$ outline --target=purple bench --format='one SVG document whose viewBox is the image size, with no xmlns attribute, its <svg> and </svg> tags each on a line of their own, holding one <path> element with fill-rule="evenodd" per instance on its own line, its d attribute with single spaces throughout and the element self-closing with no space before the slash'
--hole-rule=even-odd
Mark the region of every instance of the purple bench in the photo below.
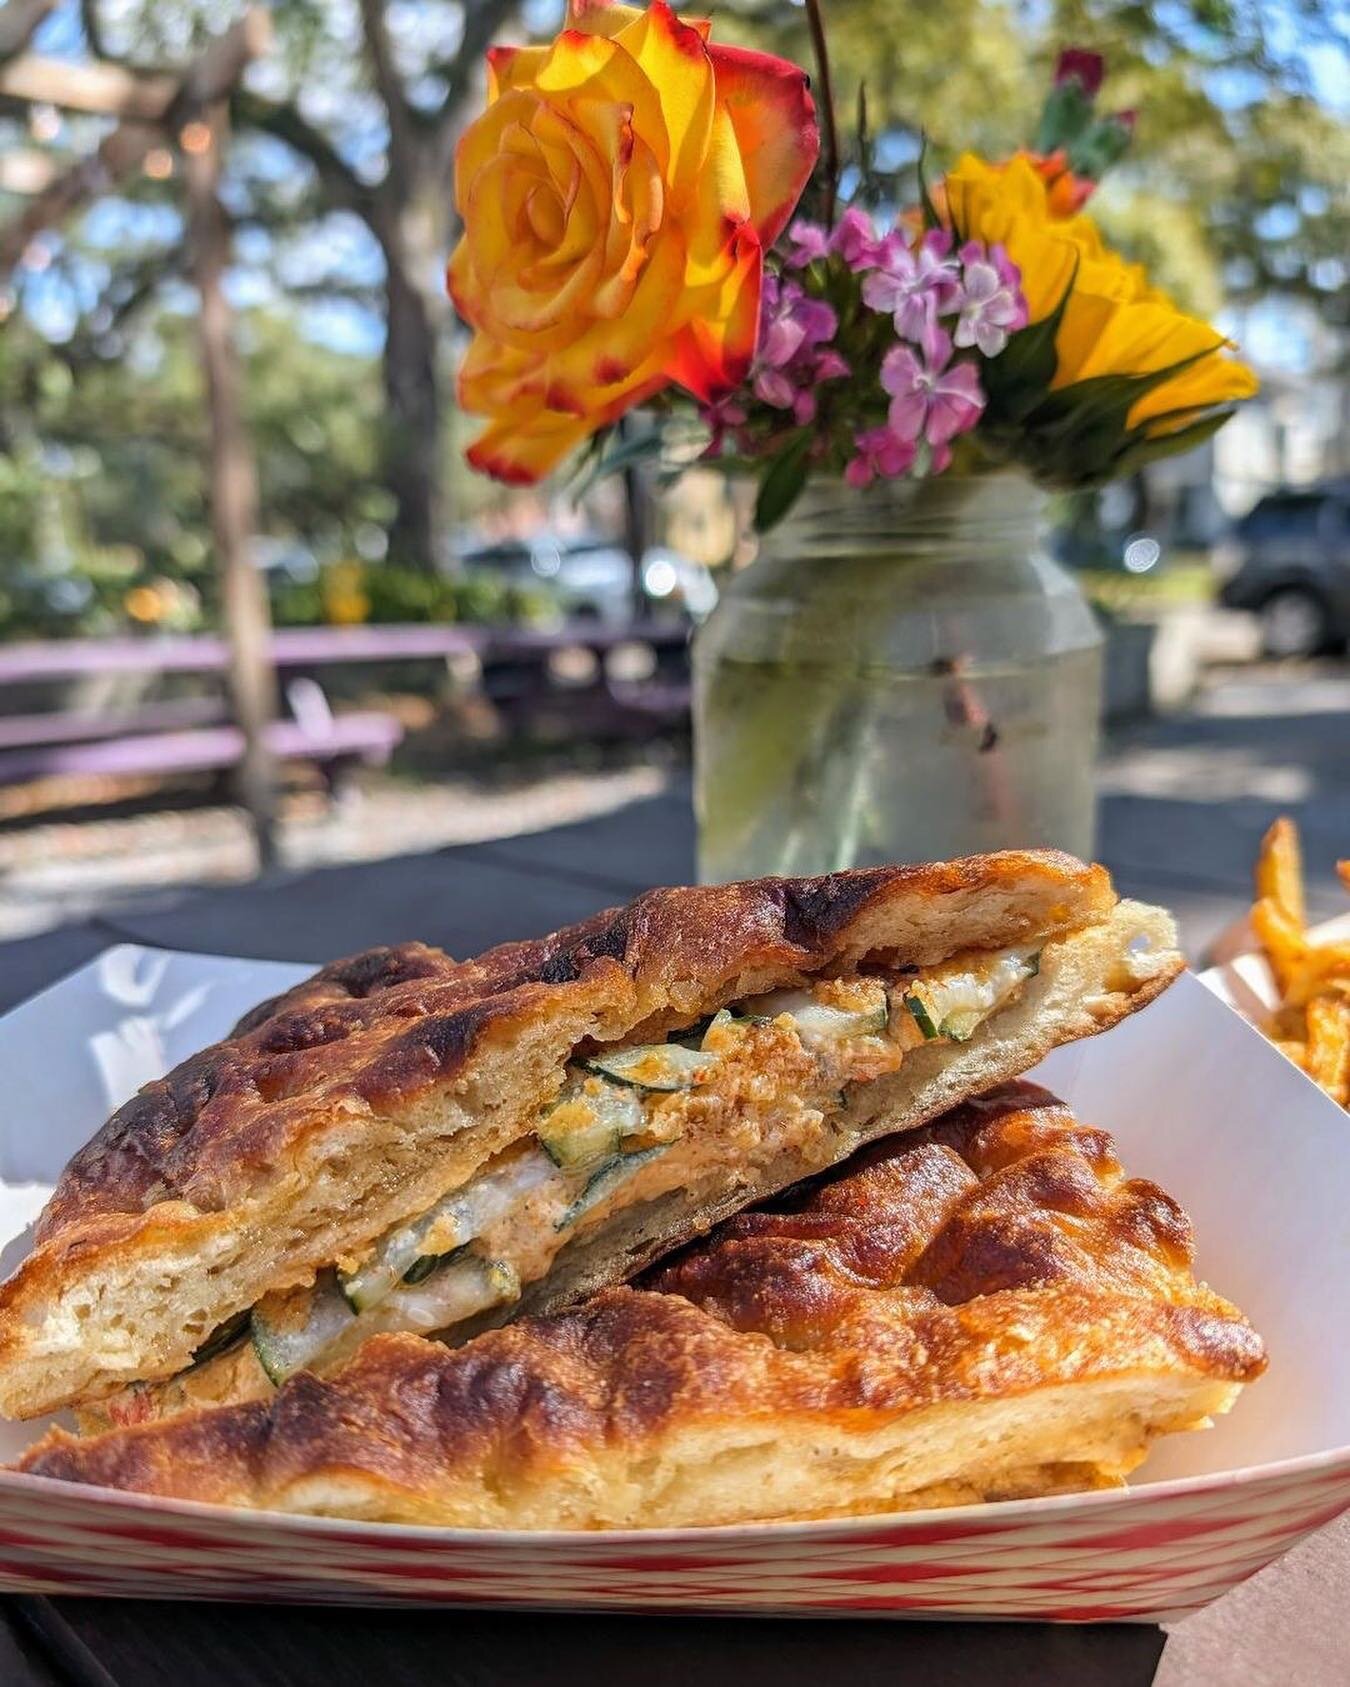
<svg viewBox="0 0 1350 1687">
<path fill-rule="evenodd" d="M 689 629 L 681 621 L 656 621 L 609 627 L 586 620 L 543 629 L 410 625 L 285 629 L 273 633 L 270 652 L 279 671 L 307 670 L 346 664 L 470 658 L 486 674 L 486 689 L 500 705 L 526 716 L 554 693 L 550 658 L 574 647 L 588 648 L 599 658 L 620 645 L 638 643 L 669 651 L 686 643 Z M 228 768 L 241 760 L 243 737 L 229 722 L 224 701 L 207 697 L 147 703 L 133 711 L 0 715 L 0 787 L 56 775 L 173 774 Z M 0 648 L 0 687 L 122 673 L 225 674 L 230 656 L 225 639 L 210 634 L 19 643 Z M 270 747 L 281 760 L 313 760 L 326 769 L 385 762 L 403 735 L 392 716 L 368 712 L 332 716 L 315 681 L 296 676 L 285 688 L 294 720 L 278 720 L 269 730 Z M 640 681 L 606 687 L 602 677 L 598 693 L 610 708 L 648 719 L 678 715 L 686 705 L 680 687 Z"/>
<path fill-rule="evenodd" d="M 183 773 L 218 770 L 236 765 L 244 753 L 244 734 L 232 725 L 145 734 L 77 743 L 52 743 L 0 751 L 0 786 L 61 775 L 119 775 Z M 266 731 L 270 751 L 281 760 L 312 760 L 331 770 L 356 762 L 374 766 L 386 762 L 403 735 L 400 723 L 387 714 L 367 712 L 334 716 L 326 726 L 287 720 L 272 722 Z"/>
<path fill-rule="evenodd" d="M 228 722 L 228 711 L 223 698 L 204 696 L 148 704 L 131 711 L 63 711 L 40 714 L 0 715 L 0 752 L 38 746 L 76 743 L 154 732 L 174 732 Z"/>
<path fill-rule="evenodd" d="M 516 660 L 579 645 L 602 651 L 630 641 L 666 647 L 685 643 L 689 628 L 679 621 L 634 623 L 624 627 L 606 627 L 585 620 L 545 629 L 464 627 L 445 625 L 389 625 L 354 628 L 309 628 L 276 630 L 271 639 L 272 658 L 279 669 L 476 655 L 486 664 L 496 660 Z M 226 641 L 213 635 L 171 635 L 161 637 L 94 639 L 18 643 L 0 647 L 0 685 L 122 672 L 223 673 L 229 664 Z"/>
</svg>

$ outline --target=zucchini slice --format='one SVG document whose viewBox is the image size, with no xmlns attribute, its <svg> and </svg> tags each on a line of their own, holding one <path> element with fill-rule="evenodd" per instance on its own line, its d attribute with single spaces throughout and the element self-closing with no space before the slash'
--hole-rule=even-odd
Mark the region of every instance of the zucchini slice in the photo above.
<svg viewBox="0 0 1350 1687">
<path fill-rule="evenodd" d="M 373 1319 L 382 1328 L 405 1329 L 430 1334 L 446 1330 L 479 1312 L 520 1298 L 521 1280 L 517 1268 L 509 1262 L 466 1253 L 439 1266 L 415 1286 L 405 1286 L 392 1293 Z"/>
<path fill-rule="evenodd" d="M 250 1311 L 246 1309 L 218 1326 L 194 1351 L 188 1369 L 205 1363 L 230 1348 L 237 1342 L 246 1338 L 250 1323 Z"/>
<path fill-rule="evenodd" d="M 459 1252 L 443 1262 L 437 1260 L 425 1278 L 414 1286 L 401 1286 L 365 1312 L 355 1313 L 341 1292 L 331 1271 L 321 1274 L 312 1291 L 270 1298 L 253 1309 L 251 1317 L 252 1342 L 259 1361 L 268 1378 L 278 1386 L 337 1346 L 349 1352 L 370 1334 L 391 1330 L 410 1330 L 430 1334 L 445 1330 L 480 1311 L 519 1298 L 521 1284 L 518 1271 L 511 1263 Z"/>
<path fill-rule="evenodd" d="M 1039 970 L 1039 950 L 1028 955 L 1007 952 L 991 957 L 986 965 L 947 972 L 916 980 L 907 990 L 903 1000 L 926 1039 L 944 1038 L 959 1042 L 968 1040 L 983 1021 Z"/>
<path fill-rule="evenodd" d="M 904 1002 L 926 1040 L 935 1040 L 943 1034 L 931 1017 L 927 1007 L 922 999 L 911 991 L 904 998 Z"/>
<path fill-rule="evenodd" d="M 624 1137 L 639 1133 L 645 1124 L 641 1100 L 634 1089 L 595 1075 L 574 1074 L 556 1105 L 541 1120 L 537 1133 L 544 1150 L 555 1165 L 567 1173 L 589 1168 L 620 1153 Z"/>
<path fill-rule="evenodd" d="M 597 1053 L 582 1062 L 586 1069 L 612 1081 L 640 1091 L 669 1092 L 690 1088 L 713 1069 L 719 1058 L 716 1054 L 677 1043 L 662 1043 L 651 1045 L 640 1045 Z"/>
<path fill-rule="evenodd" d="M 252 1343 L 258 1359 L 269 1380 L 278 1385 L 309 1364 L 350 1329 L 357 1316 L 338 1287 L 335 1272 L 322 1272 L 311 1292 L 268 1297 L 253 1308 L 250 1317 Z"/>
<path fill-rule="evenodd" d="M 425 1273 L 420 1263 L 424 1258 L 442 1258 L 474 1239 L 533 1190 L 560 1176 L 554 1162 L 544 1153 L 531 1149 L 447 1195 L 426 1213 L 384 1234 L 370 1257 L 355 1272 L 339 1276 L 340 1290 L 354 1312 L 365 1312 L 391 1294 L 415 1266 Z M 449 1238 L 450 1245 L 428 1256 L 423 1244 L 434 1228 Z"/>
<path fill-rule="evenodd" d="M 756 1018 L 773 1019 L 785 1014 L 792 1019 L 803 1041 L 809 1043 L 833 1043 L 852 1037 L 885 1034 L 889 1021 L 889 1003 L 884 997 L 876 1006 L 856 1011 L 839 1008 L 820 1002 L 807 990 L 784 990 L 756 999 L 753 1005 Z"/>
<path fill-rule="evenodd" d="M 557 1221 L 554 1229 L 561 1231 L 568 1228 L 644 1165 L 671 1147 L 672 1143 L 659 1143 L 647 1148 L 616 1156 L 599 1167 L 591 1176 L 581 1191 Z"/>
</svg>

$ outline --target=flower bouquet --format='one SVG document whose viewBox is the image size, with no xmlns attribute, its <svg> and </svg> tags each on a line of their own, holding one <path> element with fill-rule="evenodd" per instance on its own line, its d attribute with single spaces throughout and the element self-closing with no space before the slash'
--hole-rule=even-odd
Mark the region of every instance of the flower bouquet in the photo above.
<svg viewBox="0 0 1350 1687">
<path fill-rule="evenodd" d="M 966 152 L 940 175 L 919 164 L 917 201 L 881 219 L 863 203 L 844 204 L 825 35 L 816 0 L 807 3 L 818 60 L 819 116 L 802 68 L 713 41 L 707 23 L 682 21 L 660 0 L 643 12 L 597 0 L 572 0 L 570 24 L 551 45 L 492 51 L 488 108 L 461 140 L 455 191 L 465 231 L 449 267 L 450 293 L 473 332 L 460 376 L 460 404 L 488 420 L 467 454 L 473 466 L 509 482 L 532 483 L 584 447 L 593 473 L 657 450 L 754 478 L 754 525 L 765 535 L 805 502 L 726 595 L 700 640 L 696 723 L 705 874 L 810 870 L 1005 843 L 1089 846 L 1099 636 L 1071 585 L 1037 555 L 1030 489 L 1090 489 L 1208 439 L 1257 384 L 1221 334 L 1178 308 L 1105 241 L 1084 208 L 1104 170 L 1130 145 L 1134 115 L 1096 110 L 1104 64 L 1094 53 L 1064 52 L 1032 144 L 996 162 Z M 642 404 L 658 424 L 634 440 L 613 438 L 619 417 Z M 854 181 L 868 181 L 867 141 L 860 137 Z M 795 215 L 810 183 L 821 214 Z"/>
</svg>

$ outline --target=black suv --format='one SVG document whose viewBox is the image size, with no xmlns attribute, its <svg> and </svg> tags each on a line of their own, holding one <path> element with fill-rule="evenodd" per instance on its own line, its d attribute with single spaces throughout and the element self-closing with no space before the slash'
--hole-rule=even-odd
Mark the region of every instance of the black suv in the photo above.
<svg viewBox="0 0 1350 1687">
<path fill-rule="evenodd" d="M 1350 480 L 1296 490 L 1280 490 L 1261 499 L 1237 525 L 1230 541 L 1221 547 L 1215 561 L 1227 577 L 1219 595 L 1224 606 L 1253 611 L 1259 616 L 1265 654 L 1276 657 L 1306 656 L 1345 647 L 1350 638 Z"/>
</svg>

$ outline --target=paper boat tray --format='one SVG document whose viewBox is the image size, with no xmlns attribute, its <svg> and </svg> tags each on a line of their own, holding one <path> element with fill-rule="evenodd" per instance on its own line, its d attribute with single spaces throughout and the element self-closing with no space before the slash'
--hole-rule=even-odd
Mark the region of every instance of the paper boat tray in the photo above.
<svg viewBox="0 0 1350 1687">
<path fill-rule="evenodd" d="M 1114 1133 L 1129 1172 L 1155 1178 L 1189 1209 L 1199 1236 L 1198 1272 L 1239 1303 L 1268 1341 L 1271 1369 L 1211 1433 L 1170 1437 L 1124 1491 L 803 1524 L 634 1533 L 507 1534 L 318 1521 L 135 1498 L 0 1471 L 0 1588 L 84 1594 L 353 1603 L 444 1603 L 572 1608 L 1156 1621 L 1202 1607 L 1350 1504 L 1350 1120 L 1199 980 L 1186 975 L 1155 1004 L 1105 1036 L 1059 1051 L 1035 1073 L 1088 1120 Z M 249 1004 L 301 977 L 304 968 L 119 947 L 0 1020 L 0 1223 L 6 1271 L 27 1251 L 26 1231 L 66 1158 L 133 1088 L 224 1031 Z M 12 1457 L 46 1425 L 0 1426 L 0 1455 Z"/>
</svg>

